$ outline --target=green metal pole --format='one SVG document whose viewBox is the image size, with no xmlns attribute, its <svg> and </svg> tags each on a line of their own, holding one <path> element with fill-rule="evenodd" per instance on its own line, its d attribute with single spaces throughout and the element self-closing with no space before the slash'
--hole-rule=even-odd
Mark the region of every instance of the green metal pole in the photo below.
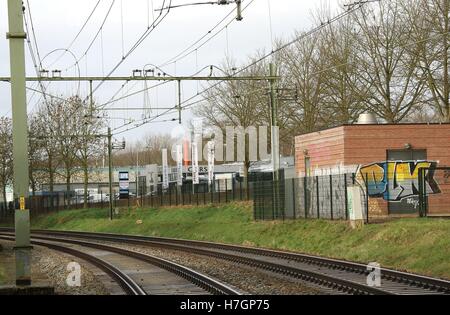
<svg viewBox="0 0 450 315">
<path fill-rule="evenodd" d="M 93 81 L 91 80 L 89 81 L 90 93 L 90 116 L 94 115 L 93 114 L 93 106 L 94 108 L 93 103 Z"/>
<path fill-rule="evenodd" d="M 279 166 L 279 146 L 278 123 L 278 107 L 276 93 L 276 89 L 277 79 L 270 79 L 270 98 L 271 112 L 272 120 L 271 118 L 272 128 L 271 132 L 272 134 L 272 159 L 274 176 L 274 180 L 277 181 L 279 180 L 279 172 L 278 174 Z M 270 63 L 269 68 L 270 66 L 270 76 L 275 77 L 276 72 L 276 68 L 274 64 Z"/>
<path fill-rule="evenodd" d="M 7 33 L 7 39 L 9 39 L 10 49 L 11 89 L 13 130 L 13 161 L 14 183 L 14 198 L 19 200 L 19 206 L 15 211 L 15 222 L 16 244 L 15 249 L 16 271 L 16 285 L 31 285 L 31 277 L 30 214 L 26 208 L 25 201 L 29 194 L 29 175 L 27 114 L 26 95 L 25 62 L 24 43 L 26 36 L 23 26 L 23 9 L 21 0 L 8 0 L 9 33 Z"/>
<path fill-rule="evenodd" d="M 182 81 L 178 80 L 178 106 L 179 122 L 180 126 L 182 123 L 182 109 L 181 92 L 181 82 Z"/>
<path fill-rule="evenodd" d="M 279 157 L 279 141 L 278 118 L 278 112 L 277 95 L 276 97 L 277 89 L 277 79 L 270 79 L 270 95 L 271 117 L 272 115 L 271 124 L 272 126 L 271 131 L 272 157 L 274 192 L 273 208 L 274 207 L 273 211 L 276 212 L 276 217 L 278 218 L 280 210 L 284 213 L 284 209 L 280 209 L 281 205 L 280 198 L 280 185 L 279 170 L 280 166 Z M 270 77 L 277 72 L 275 65 L 271 62 L 269 65 Z"/>
<path fill-rule="evenodd" d="M 108 140 L 108 151 L 109 171 L 109 193 L 110 197 L 109 200 L 110 220 L 114 219 L 113 218 L 113 198 L 114 198 L 112 186 L 112 178 L 113 180 L 112 171 L 112 138 L 111 129 L 109 126 L 108 131 L 108 136 L 107 134 Z"/>
</svg>

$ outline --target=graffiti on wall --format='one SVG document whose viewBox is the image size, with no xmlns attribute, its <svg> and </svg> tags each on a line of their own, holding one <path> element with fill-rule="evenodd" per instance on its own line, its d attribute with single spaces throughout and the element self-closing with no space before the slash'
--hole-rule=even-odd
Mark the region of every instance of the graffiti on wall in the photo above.
<svg viewBox="0 0 450 315">
<path fill-rule="evenodd" d="M 414 197 L 419 195 L 419 168 L 427 168 L 425 176 L 425 184 L 427 194 L 435 194 L 440 193 L 440 188 L 434 178 L 434 173 L 433 169 L 437 164 L 436 162 L 424 161 L 387 161 L 361 166 L 358 171 L 358 178 L 367 185 L 370 197 L 379 197 L 391 202 L 400 201 L 406 198 Z"/>
</svg>

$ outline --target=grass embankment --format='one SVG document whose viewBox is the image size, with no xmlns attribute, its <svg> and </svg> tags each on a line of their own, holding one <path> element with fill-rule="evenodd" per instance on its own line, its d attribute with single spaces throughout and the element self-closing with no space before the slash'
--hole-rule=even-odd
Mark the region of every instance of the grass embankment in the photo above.
<svg viewBox="0 0 450 315">
<path fill-rule="evenodd" d="M 369 225 L 359 230 L 352 230 L 347 223 L 318 220 L 303 220 L 280 222 L 253 222 L 252 217 L 252 206 L 247 203 L 234 203 L 226 205 L 214 206 L 135 210 L 122 210 L 118 218 L 111 222 L 107 218 L 106 210 L 97 209 L 65 211 L 33 220 L 33 228 L 105 232 L 159 236 L 220 242 L 288 250 L 367 263 L 375 261 L 386 267 L 433 276 L 450 278 L 450 220 L 440 219 L 403 219 L 385 223 Z M 142 224 L 137 224 L 137 220 L 142 220 Z"/>
</svg>

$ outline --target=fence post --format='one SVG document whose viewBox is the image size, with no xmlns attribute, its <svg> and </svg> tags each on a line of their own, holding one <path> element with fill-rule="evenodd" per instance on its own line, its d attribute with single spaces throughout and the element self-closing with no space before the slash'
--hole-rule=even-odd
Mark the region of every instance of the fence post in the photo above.
<svg viewBox="0 0 450 315">
<path fill-rule="evenodd" d="M 205 183 L 204 182 L 203 195 L 203 204 L 206 205 L 206 191 L 208 187 L 209 186 Z"/>
<path fill-rule="evenodd" d="M 218 203 L 220 204 L 221 203 L 220 192 L 221 192 L 220 187 L 220 178 L 218 181 Z"/>
<path fill-rule="evenodd" d="M 333 189 L 332 191 L 333 187 L 333 175 L 330 174 L 329 178 L 330 182 L 330 212 L 331 220 L 335 219 L 334 218 L 333 213 Z"/>
<path fill-rule="evenodd" d="M 172 190 L 170 184 L 169 185 L 169 206 L 172 206 L 172 202 L 170 201 L 172 201 L 171 196 L 172 195 L 171 190 Z"/>
<path fill-rule="evenodd" d="M 232 177 L 232 182 L 231 180 L 232 186 L 232 196 L 234 202 L 235 200 L 235 186 L 234 177 Z"/>
<path fill-rule="evenodd" d="M 369 221 L 369 192 L 368 177 L 368 173 L 366 173 L 365 177 L 366 195 L 366 222 L 368 225 Z"/>
<path fill-rule="evenodd" d="M 345 220 L 348 220 L 348 215 L 349 217 L 348 210 L 348 195 L 347 197 L 348 191 L 347 178 L 347 174 L 344 174 L 344 179 L 345 195 Z"/>
<path fill-rule="evenodd" d="M 296 217 L 296 195 L 295 182 L 295 178 L 292 178 L 292 182 L 293 198 L 293 218 L 295 221 Z"/>
<path fill-rule="evenodd" d="M 242 202 L 243 197 L 242 190 L 242 181 L 238 182 L 240 183 L 240 199 Z"/>
<path fill-rule="evenodd" d="M 152 209 L 154 206 L 154 191 L 152 191 L 150 197 L 150 205 Z M 157 191 L 156 189 L 156 193 L 157 195 Z"/>
<path fill-rule="evenodd" d="M 215 181 L 211 181 L 213 182 L 210 185 L 210 194 L 211 204 L 214 204 L 214 191 Z"/>
<path fill-rule="evenodd" d="M 225 179 L 225 202 L 228 203 L 228 181 L 229 180 Z"/>
<path fill-rule="evenodd" d="M 191 181 L 190 188 L 188 192 L 189 198 L 189 205 L 192 205 L 192 193 L 189 192 L 194 192 L 193 181 Z"/>
<path fill-rule="evenodd" d="M 181 203 L 184 207 L 185 202 L 184 202 L 185 186 L 184 184 L 180 189 L 181 189 L 181 195 L 180 193 L 181 197 L 180 195 L 181 199 Z"/>
<path fill-rule="evenodd" d="M 200 186 L 197 186 L 196 197 L 197 206 L 199 206 L 199 196 L 198 187 Z"/>
<path fill-rule="evenodd" d="M 254 190 L 253 211 L 253 215 L 254 221 L 257 221 L 257 209 L 259 209 L 259 198 L 257 193 L 257 189 L 255 192 Z"/>
<path fill-rule="evenodd" d="M 307 193 L 307 178 L 305 174 L 304 181 L 304 199 L 305 211 L 304 209 L 305 213 L 305 220 L 307 217 L 308 206 Z"/>
<path fill-rule="evenodd" d="M 320 219 L 320 201 L 319 197 L 320 199 L 319 192 L 319 176 L 316 176 L 316 196 L 317 212 L 317 218 Z"/>
<path fill-rule="evenodd" d="M 419 168 L 419 216 L 422 217 L 424 216 L 424 193 L 423 189 L 424 183 L 423 168 Z"/>
</svg>

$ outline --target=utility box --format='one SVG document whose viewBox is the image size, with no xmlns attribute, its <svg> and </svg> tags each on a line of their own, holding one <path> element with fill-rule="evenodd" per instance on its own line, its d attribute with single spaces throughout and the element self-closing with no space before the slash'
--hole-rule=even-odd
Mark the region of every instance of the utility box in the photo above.
<svg viewBox="0 0 450 315">
<path fill-rule="evenodd" d="M 347 196 L 348 208 L 350 224 L 352 228 L 356 228 L 364 226 L 363 208 L 361 200 L 361 188 L 358 186 L 350 186 L 347 190 Z"/>
</svg>

